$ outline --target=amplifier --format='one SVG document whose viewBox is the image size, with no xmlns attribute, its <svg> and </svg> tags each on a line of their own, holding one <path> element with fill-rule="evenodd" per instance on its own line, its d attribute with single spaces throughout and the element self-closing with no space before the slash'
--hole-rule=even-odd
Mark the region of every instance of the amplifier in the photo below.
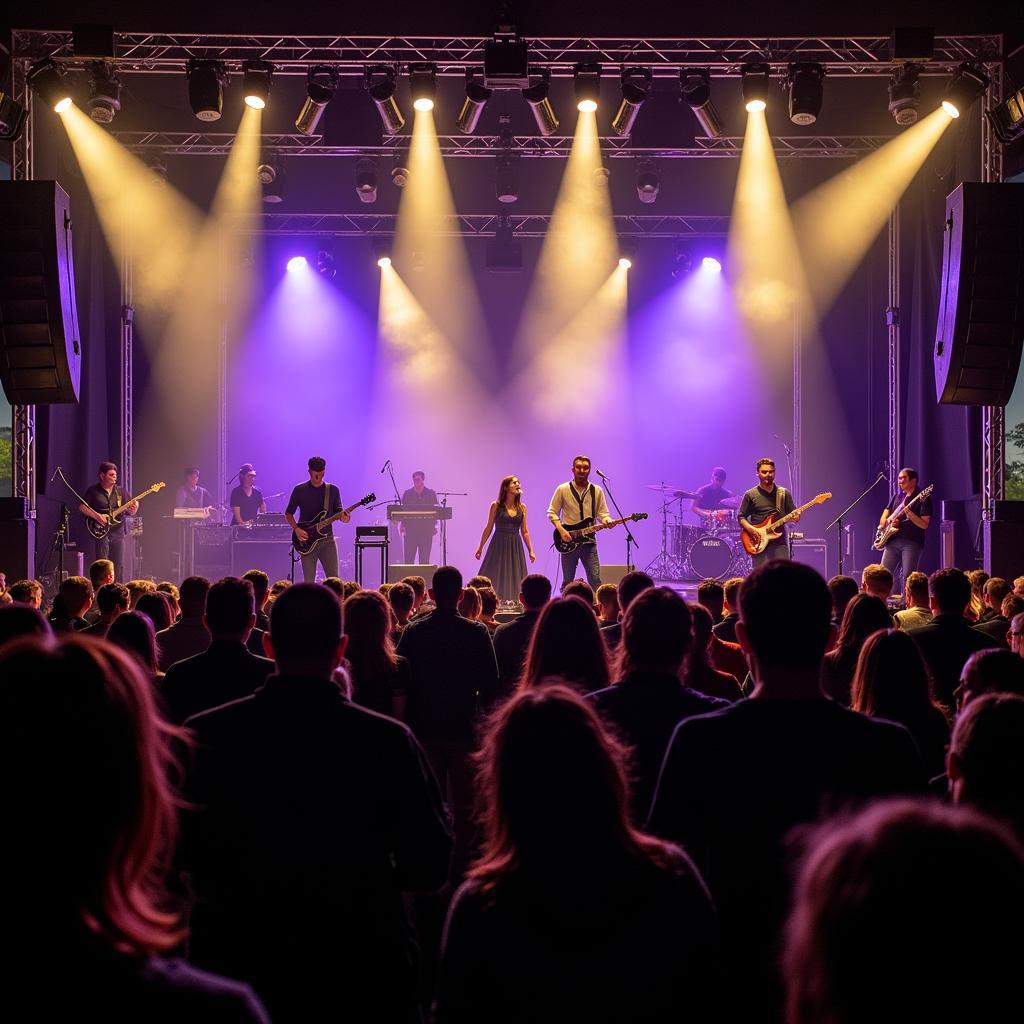
<svg viewBox="0 0 1024 1024">
<path fill-rule="evenodd" d="M 382 543 L 388 538 L 389 529 L 387 525 L 373 525 L 371 526 L 362 526 L 356 527 L 355 534 L 357 544 L 361 541 L 371 544 Z"/>
<path fill-rule="evenodd" d="M 258 543 L 277 542 L 291 543 L 292 530 L 289 525 L 265 524 L 261 521 L 251 525 L 234 527 L 234 538 L 237 543 L 260 542 Z"/>
<path fill-rule="evenodd" d="M 194 546 L 193 572 L 197 575 L 204 576 L 214 581 L 232 574 L 232 527 L 225 525 L 206 525 L 194 527 L 192 531 Z"/>
<path fill-rule="evenodd" d="M 826 581 L 830 576 L 827 557 L 827 544 L 824 538 L 805 538 L 792 540 L 792 556 L 793 560 L 810 566 L 817 570 Z"/>
<path fill-rule="evenodd" d="M 286 541 L 263 536 L 261 531 L 253 530 L 249 537 L 234 541 L 232 553 L 232 575 L 240 576 L 250 569 L 260 569 L 266 572 L 272 582 L 289 577 L 291 570 L 291 553 L 290 530 Z"/>
<path fill-rule="evenodd" d="M 438 564 L 412 564 L 390 563 L 388 567 L 388 582 L 396 583 L 409 576 L 422 576 L 425 580 L 428 587 L 432 586 L 433 576 L 438 567 Z"/>
</svg>

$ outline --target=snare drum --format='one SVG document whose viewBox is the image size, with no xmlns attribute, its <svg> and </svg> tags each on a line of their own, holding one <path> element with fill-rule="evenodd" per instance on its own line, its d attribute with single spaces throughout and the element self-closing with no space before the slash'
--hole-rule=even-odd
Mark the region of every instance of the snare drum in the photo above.
<svg viewBox="0 0 1024 1024">
<path fill-rule="evenodd" d="M 705 533 L 696 537 L 690 544 L 686 560 L 690 575 L 698 579 L 725 579 L 730 573 L 734 558 L 734 551 L 732 546 L 724 537 L 710 533 Z"/>
<path fill-rule="evenodd" d="M 667 537 L 666 546 L 668 554 L 682 561 L 686 558 L 690 546 L 695 538 L 703 532 L 700 528 L 685 524 L 668 524 L 667 529 Z"/>
<path fill-rule="evenodd" d="M 731 509 L 716 509 L 706 518 L 706 529 L 712 533 L 732 533 L 738 530 L 737 510 Z"/>
</svg>

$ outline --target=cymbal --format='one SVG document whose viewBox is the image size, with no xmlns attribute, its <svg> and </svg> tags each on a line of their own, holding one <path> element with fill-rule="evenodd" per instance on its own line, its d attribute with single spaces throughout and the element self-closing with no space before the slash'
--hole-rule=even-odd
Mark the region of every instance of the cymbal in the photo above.
<svg viewBox="0 0 1024 1024">
<path fill-rule="evenodd" d="M 738 495 L 733 495 L 721 500 L 719 504 L 725 508 L 734 509 L 738 509 L 742 501 L 742 496 L 737 494 Z"/>
<path fill-rule="evenodd" d="M 647 488 L 653 490 L 671 494 L 678 496 L 688 493 L 680 490 L 673 485 L 661 483 L 647 485 Z"/>
</svg>

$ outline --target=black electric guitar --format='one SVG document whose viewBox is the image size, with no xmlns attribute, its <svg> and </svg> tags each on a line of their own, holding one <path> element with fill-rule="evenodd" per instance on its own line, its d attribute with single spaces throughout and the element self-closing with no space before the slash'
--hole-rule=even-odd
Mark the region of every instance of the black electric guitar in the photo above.
<svg viewBox="0 0 1024 1024">
<path fill-rule="evenodd" d="M 929 485 L 908 502 L 897 508 L 887 520 L 885 524 L 877 528 L 872 548 L 879 551 L 884 549 L 888 543 L 898 532 L 904 515 L 914 504 L 930 495 L 934 485 Z"/>
<path fill-rule="evenodd" d="M 562 554 L 572 553 L 579 545 L 587 542 L 590 537 L 598 531 L 614 527 L 629 521 L 637 522 L 648 518 L 648 513 L 634 513 L 621 519 L 613 520 L 606 523 L 595 523 L 592 517 L 585 518 L 580 523 L 569 526 L 563 525 L 563 529 L 570 533 L 571 539 L 567 541 L 561 539 L 558 529 L 554 529 L 554 546 Z"/>
<path fill-rule="evenodd" d="M 373 503 L 376 499 L 375 494 L 370 493 L 355 503 L 332 516 L 328 516 L 326 511 L 321 511 L 312 521 L 300 522 L 296 525 L 307 533 L 308 537 L 305 541 L 300 540 L 297 534 L 293 530 L 292 537 L 292 544 L 296 552 L 300 555 L 306 555 L 315 549 L 317 545 L 329 535 L 330 526 L 336 521 L 346 517 L 356 508 Z"/>
<path fill-rule="evenodd" d="M 128 506 L 165 487 L 166 482 L 160 482 L 153 485 L 146 490 L 124 501 L 116 508 L 107 513 L 100 513 L 105 521 L 101 524 L 90 517 L 86 517 L 87 528 L 92 536 L 98 540 L 104 538 L 111 529 L 120 525 L 120 518 L 125 512 Z"/>
</svg>

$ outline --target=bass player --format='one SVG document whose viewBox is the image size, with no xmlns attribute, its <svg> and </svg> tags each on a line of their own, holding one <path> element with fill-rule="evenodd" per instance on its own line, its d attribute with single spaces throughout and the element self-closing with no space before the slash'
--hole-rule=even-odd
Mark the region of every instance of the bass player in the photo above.
<svg viewBox="0 0 1024 1024">
<path fill-rule="evenodd" d="M 911 507 L 907 507 L 917 496 L 920 490 L 918 472 L 911 468 L 902 468 L 897 477 L 898 490 L 881 514 L 879 527 L 898 523 L 898 532 L 886 543 L 881 562 L 893 575 L 895 580 L 898 566 L 902 571 L 901 587 L 905 582 L 910 573 L 916 571 L 921 555 L 932 512 L 931 497 L 925 496 Z"/>
<path fill-rule="evenodd" d="M 122 504 L 123 498 L 121 490 L 117 485 L 118 473 L 117 467 L 113 462 L 105 461 L 99 464 L 98 481 L 86 490 L 79 508 L 82 513 L 102 526 L 108 525 L 107 516 Z M 123 519 L 119 518 L 109 524 L 109 528 L 103 537 L 95 538 L 94 560 L 108 559 L 114 563 L 114 579 L 120 582 L 123 578 L 123 568 L 125 528 Z M 132 501 L 125 510 L 128 515 L 135 516 L 138 511 L 138 501 Z"/>
<path fill-rule="evenodd" d="M 308 532 L 297 524 L 294 513 L 298 509 L 301 522 L 309 523 L 321 512 L 326 512 L 328 516 L 340 515 L 342 522 L 350 521 L 350 515 L 342 507 L 339 489 L 336 485 L 324 483 L 326 463 L 323 458 L 315 456 L 308 460 L 309 481 L 295 486 L 285 511 L 285 517 L 299 539 L 304 542 L 310 538 Z M 339 569 L 339 556 L 332 525 L 325 528 L 325 536 L 310 552 L 301 555 L 303 578 L 305 582 L 315 582 L 318 561 L 323 566 L 325 577 L 337 577 Z"/>
<path fill-rule="evenodd" d="M 565 528 L 577 525 L 590 516 L 598 523 L 612 523 L 604 493 L 601 487 L 589 482 L 592 461 L 586 455 L 578 455 L 572 462 L 572 480 L 561 484 L 556 488 L 548 510 L 548 517 L 563 541 L 568 541 L 573 538 Z M 582 562 L 589 584 L 595 592 L 601 583 L 599 558 L 596 541 L 592 536 L 572 551 L 561 555 L 562 584 L 574 580 L 578 563 Z"/>
<path fill-rule="evenodd" d="M 768 518 L 774 515 L 787 515 L 796 511 L 793 497 L 786 489 L 775 485 L 775 463 L 770 457 L 757 460 L 758 484 L 744 493 L 738 512 L 738 520 L 742 529 L 756 540 L 758 535 L 754 528 L 763 525 Z M 788 559 L 790 555 L 784 527 L 782 534 L 777 540 L 771 541 L 763 552 L 751 556 L 754 568 L 774 559 Z M 796 513 L 791 521 L 799 521 L 800 514 Z"/>
</svg>

